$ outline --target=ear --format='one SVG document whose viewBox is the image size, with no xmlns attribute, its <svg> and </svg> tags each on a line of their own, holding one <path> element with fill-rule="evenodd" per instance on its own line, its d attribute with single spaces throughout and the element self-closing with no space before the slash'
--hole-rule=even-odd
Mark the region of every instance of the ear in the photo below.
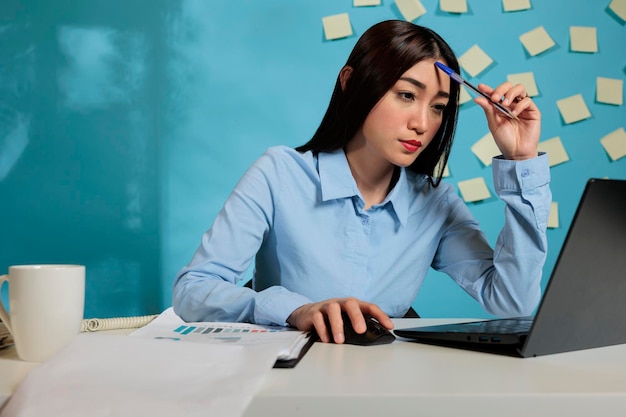
<svg viewBox="0 0 626 417">
<path fill-rule="evenodd" d="M 339 78 L 341 85 L 342 91 L 345 91 L 347 84 L 348 81 L 352 73 L 353 69 L 352 67 L 348 66 L 344 66 L 341 70 L 339 74 Z"/>
</svg>

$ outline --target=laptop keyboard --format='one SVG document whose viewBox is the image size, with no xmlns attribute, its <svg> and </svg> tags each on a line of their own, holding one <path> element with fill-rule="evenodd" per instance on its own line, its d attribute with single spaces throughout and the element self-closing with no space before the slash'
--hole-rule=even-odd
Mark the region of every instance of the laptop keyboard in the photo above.
<svg viewBox="0 0 626 417">
<path fill-rule="evenodd" d="M 455 326 L 454 332 L 462 332 L 485 333 L 505 334 L 524 333 L 528 333 L 532 324 L 532 320 L 528 319 L 500 319 L 498 320 L 492 320 L 480 322 L 475 322 L 456 325 Z"/>
</svg>

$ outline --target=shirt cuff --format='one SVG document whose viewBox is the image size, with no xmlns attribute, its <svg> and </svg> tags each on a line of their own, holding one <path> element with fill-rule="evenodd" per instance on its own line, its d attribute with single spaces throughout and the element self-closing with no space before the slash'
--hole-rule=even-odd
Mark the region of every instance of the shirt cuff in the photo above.
<svg viewBox="0 0 626 417">
<path fill-rule="evenodd" d="M 289 291 L 283 287 L 277 286 L 273 286 L 259 292 L 256 297 L 254 316 L 255 323 L 265 325 L 273 325 L 288 326 L 287 319 L 292 312 L 301 306 L 313 302 L 305 296 Z"/>
<path fill-rule="evenodd" d="M 549 163 L 547 154 L 542 152 L 535 158 L 520 161 L 504 159 L 502 156 L 493 158 L 492 163 L 493 180 L 496 190 L 509 191 L 523 191 L 533 189 L 550 183 L 550 174 Z"/>
</svg>

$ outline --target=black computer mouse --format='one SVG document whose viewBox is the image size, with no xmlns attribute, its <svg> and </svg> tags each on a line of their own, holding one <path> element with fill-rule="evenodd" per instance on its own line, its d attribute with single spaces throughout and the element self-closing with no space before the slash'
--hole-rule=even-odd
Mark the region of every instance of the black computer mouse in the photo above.
<svg viewBox="0 0 626 417">
<path fill-rule="evenodd" d="M 360 345 L 364 346 L 386 344 L 393 342 L 395 340 L 395 336 L 375 319 L 366 315 L 364 316 L 367 327 L 367 329 L 364 333 L 360 334 L 353 329 L 350 318 L 347 314 L 343 313 L 342 317 L 344 325 L 344 343 L 347 344 Z"/>
</svg>

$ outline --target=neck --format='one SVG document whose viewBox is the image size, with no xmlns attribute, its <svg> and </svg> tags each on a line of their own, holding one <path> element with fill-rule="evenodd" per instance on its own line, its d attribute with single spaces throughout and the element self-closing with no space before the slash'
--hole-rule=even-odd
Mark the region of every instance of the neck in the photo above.
<svg viewBox="0 0 626 417">
<path fill-rule="evenodd" d="M 373 160 L 373 158 L 367 158 L 364 152 L 346 150 L 346 156 L 353 177 L 361 194 L 365 201 L 365 210 L 374 205 L 381 203 L 386 197 L 393 186 L 392 181 L 394 177 L 395 166 L 387 161 L 377 160 Z"/>
</svg>

